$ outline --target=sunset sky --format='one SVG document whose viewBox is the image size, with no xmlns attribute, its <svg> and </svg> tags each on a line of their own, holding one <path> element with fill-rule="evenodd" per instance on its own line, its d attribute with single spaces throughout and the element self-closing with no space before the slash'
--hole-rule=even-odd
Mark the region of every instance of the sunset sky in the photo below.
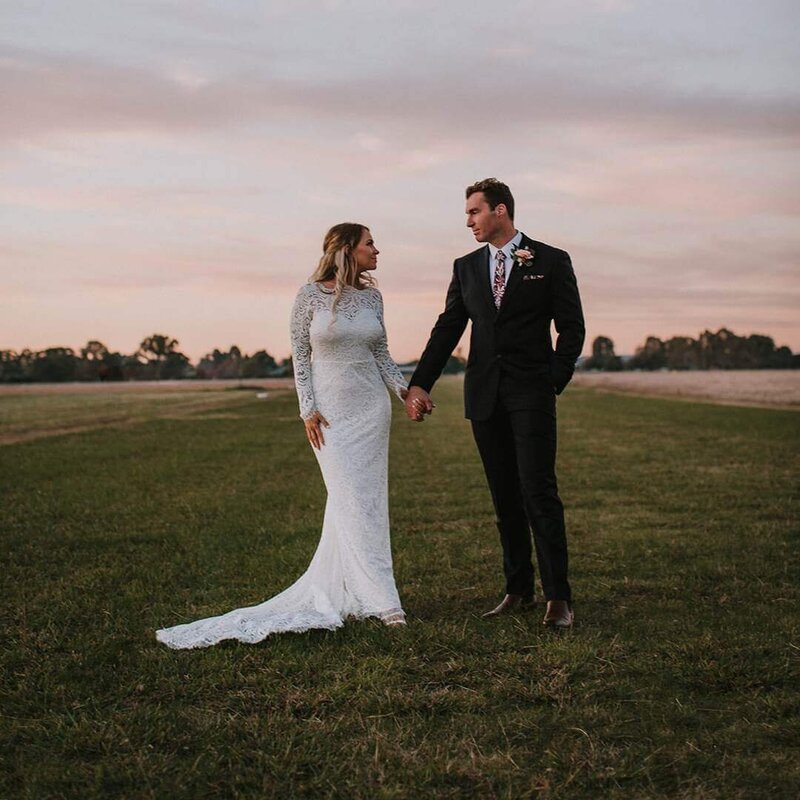
<svg viewBox="0 0 800 800">
<path fill-rule="evenodd" d="M 359 0 L 70 2 L 46 1 L 0 5 L 0 350 L 81 345 L 93 338 L 129 353 L 151 332 L 172 335 L 193 360 L 216 347 L 289 354 L 287 319 L 295 292 L 316 266 L 325 229 L 345 219 L 369 224 L 381 251 L 377 276 L 384 295 L 390 348 L 398 361 L 417 357 L 442 303 L 454 258 L 475 248 L 464 218 L 463 188 L 476 179 L 494 175 L 509 183 L 517 199 L 516 225 L 527 234 L 571 252 L 588 319 L 587 351 L 595 335 L 611 336 L 619 353 L 629 353 L 650 334 L 666 337 L 726 326 L 743 335 L 759 331 L 800 351 L 800 90 L 799 5 L 795 2 L 731 0 L 560 0 L 480 3 Z"/>
</svg>

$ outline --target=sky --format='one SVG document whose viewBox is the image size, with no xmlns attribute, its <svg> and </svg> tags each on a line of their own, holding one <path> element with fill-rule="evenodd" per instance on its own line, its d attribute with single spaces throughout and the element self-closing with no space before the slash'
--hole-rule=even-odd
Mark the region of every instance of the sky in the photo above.
<svg viewBox="0 0 800 800">
<path fill-rule="evenodd" d="M 340 221 L 368 224 L 381 252 L 376 277 L 383 292 L 390 349 L 398 362 L 418 357 L 443 302 L 454 259 L 476 248 L 464 217 L 464 187 L 492 175 L 509 183 L 516 198 L 516 226 L 528 235 L 571 253 L 587 319 L 587 353 L 596 335 L 612 337 L 618 353 L 630 353 L 649 336 L 693 335 L 725 326 L 740 334 L 764 333 L 800 352 L 800 49 L 797 45 L 800 5 L 778 0 L 499 0 L 484 4 L 452 0 L 308 0 L 278 1 L 127 0 L 0 1 L 0 349 L 80 347 L 91 338 L 128 354 L 150 333 L 168 334 L 194 360 L 215 348 L 265 349 L 278 358 L 289 354 L 288 319 L 294 295 L 316 267 L 325 230 Z"/>
</svg>

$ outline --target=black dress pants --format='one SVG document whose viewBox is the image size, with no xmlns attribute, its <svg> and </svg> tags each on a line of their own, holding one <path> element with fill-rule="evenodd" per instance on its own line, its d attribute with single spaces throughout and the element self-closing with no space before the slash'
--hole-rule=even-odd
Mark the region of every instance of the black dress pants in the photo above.
<svg viewBox="0 0 800 800">
<path fill-rule="evenodd" d="M 472 421 L 473 434 L 478 447 L 493 500 L 503 553 L 503 564 L 506 581 L 506 593 L 532 597 L 534 592 L 534 571 L 532 560 L 531 531 L 533 536 L 543 593 L 546 600 L 571 600 L 571 590 L 567 579 L 568 557 L 563 506 L 558 494 L 555 470 L 556 440 L 555 396 L 545 398 L 533 408 L 519 408 L 519 403 L 503 397 L 502 391 L 492 416 L 486 421 Z"/>
</svg>

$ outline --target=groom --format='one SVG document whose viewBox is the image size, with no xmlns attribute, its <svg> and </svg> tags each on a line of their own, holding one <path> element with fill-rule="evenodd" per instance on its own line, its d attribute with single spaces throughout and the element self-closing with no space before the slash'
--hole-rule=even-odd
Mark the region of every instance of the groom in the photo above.
<svg viewBox="0 0 800 800">
<path fill-rule="evenodd" d="M 429 393 L 470 320 L 473 325 L 464 388 L 466 418 L 470 419 L 492 496 L 502 547 L 506 585 L 504 601 L 483 616 L 496 616 L 533 603 L 534 586 L 531 529 L 546 606 L 545 626 L 568 629 L 573 623 L 563 505 L 559 497 L 555 471 L 556 447 L 556 397 L 570 381 L 586 335 L 576 278 L 567 252 L 526 237 L 514 227 L 514 200 L 508 185 L 490 177 L 466 188 L 466 223 L 477 241 L 486 245 L 456 260 L 443 311 L 438 318 L 411 381 L 406 403 L 408 416 L 420 422 L 434 408 Z M 551 320 L 558 334 L 555 349 L 551 346 Z"/>
</svg>

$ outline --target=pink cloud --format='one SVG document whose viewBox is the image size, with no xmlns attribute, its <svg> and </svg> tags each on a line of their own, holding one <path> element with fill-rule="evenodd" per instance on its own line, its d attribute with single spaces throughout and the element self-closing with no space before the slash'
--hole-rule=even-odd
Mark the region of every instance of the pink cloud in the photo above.
<svg viewBox="0 0 800 800">
<path fill-rule="evenodd" d="M 469 141 L 469 134 L 493 127 L 493 120 L 513 107 L 516 113 L 505 121 L 509 129 L 529 126 L 591 124 L 645 130 L 664 139 L 677 135 L 716 136 L 797 142 L 800 137 L 800 107 L 794 98 L 729 96 L 712 93 L 686 95 L 657 86 L 635 87 L 608 85 L 588 75 L 578 82 L 571 73 L 533 73 L 503 70 L 506 81 L 491 83 L 492 91 L 486 92 L 478 78 L 471 93 L 465 93 L 463 72 L 440 69 L 411 87 L 394 75 L 337 81 L 329 78 L 294 80 L 267 75 L 242 74 L 222 79 L 188 82 L 170 70 L 164 73 L 63 56 L 48 56 L 13 50 L 0 64 L 0 92 L 5 96 L 0 136 L 13 140 L 62 132 L 161 131 L 165 133 L 239 126 L 252 121 L 298 118 L 342 120 L 343 114 L 364 122 L 392 122 L 393 126 L 440 133 L 465 125 L 462 141 Z"/>
</svg>

